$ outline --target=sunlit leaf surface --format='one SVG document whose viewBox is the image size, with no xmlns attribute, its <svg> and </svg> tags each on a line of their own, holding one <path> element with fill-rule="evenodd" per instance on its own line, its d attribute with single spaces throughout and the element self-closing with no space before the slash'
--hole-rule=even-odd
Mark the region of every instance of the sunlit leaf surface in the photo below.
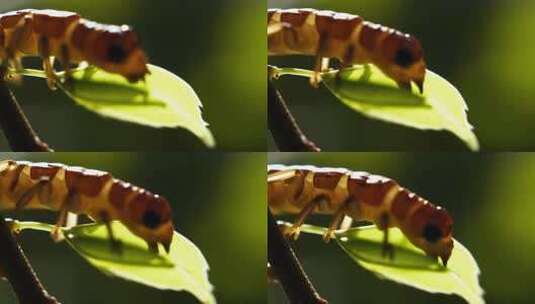
<svg viewBox="0 0 535 304">
<path fill-rule="evenodd" d="M 151 74 L 146 76 L 145 82 L 130 83 L 122 76 L 105 72 L 92 67 L 76 71 L 74 75 L 74 81 L 62 86 L 66 93 L 79 104 L 92 111 L 106 117 L 154 127 L 185 128 L 201 139 L 209 147 L 213 147 L 215 143 L 213 136 L 202 116 L 201 110 L 202 105 L 197 95 L 188 83 L 172 73 L 160 67 L 149 65 Z"/>
<path fill-rule="evenodd" d="M 113 232 L 122 243 L 120 253 L 112 249 L 106 227 L 101 224 L 79 225 L 65 231 L 68 243 L 93 266 L 108 274 L 147 285 L 155 288 L 189 292 L 199 299 L 202 303 L 216 303 L 215 299 L 212 293 L 213 288 L 208 279 L 208 273 L 209 267 L 204 257 L 198 248 L 190 240 L 175 232 L 169 255 L 162 253 L 158 255 L 150 252 L 145 242 L 131 233 L 121 223 L 113 222 Z"/>
<path fill-rule="evenodd" d="M 398 228 L 392 228 L 389 232 L 389 241 L 394 247 L 394 259 L 383 256 L 382 251 L 383 232 L 373 226 L 369 227 L 359 227 L 337 233 L 337 243 L 353 260 L 366 269 L 373 272 L 381 278 L 387 279 L 433 293 L 456 294 L 462 297 L 470 304 L 484 303 L 483 291 L 479 284 L 479 278 L 480 270 L 475 260 L 471 254 L 462 244 L 455 240 L 454 248 L 447 267 L 442 266 L 437 259 L 426 256 L 422 251 L 410 243 Z M 324 232 L 326 228 L 308 225 L 304 225 L 301 231 L 318 235 Z"/>
<path fill-rule="evenodd" d="M 371 65 L 366 67 L 361 66 L 343 70 L 339 75 L 334 71 L 323 74 L 324 83 L 335 96 L 349 107 L 369 117 L 424 130 L 447 130 L 453 133 L 466 143 L 471 150 L 479 150 L 479 143 L 467 119 L 467 107 L 463 98 L 456 88 L 440 76 L 428 70 L 426 76 L 423 95 L 399 89 L 393 80 L 384 75 L 379 69 Z M 418 91 L 413 85 L 413 92 Z"/>
</svg>

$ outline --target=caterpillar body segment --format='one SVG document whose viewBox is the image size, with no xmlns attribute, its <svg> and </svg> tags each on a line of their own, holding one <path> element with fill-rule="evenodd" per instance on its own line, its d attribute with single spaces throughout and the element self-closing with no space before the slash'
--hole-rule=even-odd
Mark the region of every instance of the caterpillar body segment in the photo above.
<svg viewBox="0 0 535 304">
<path fill-rule="evenodd" d="M 381 25 L 366 21 L 362 17 L 355 15 L 330 11 L 303 8 L 301 9 L 268 9 L 268 55 L 272 56 L 293 55 L 308 55 L 316 57 L 315 74 L 311 79 L 311 84 L 317 86 L 320 80 L 320 73 L 328 68 L 328 58 L 334 58 L 340 61 L 343 67 L 359 64 L 374 64 L 397 83 L 399 87 L 410 90 L 413 81 L 422 93 L 426 70 L 422 46 L 415 37 Z"/>
<path fill-rule="evenodd" d="M 57 226 L 64 226 L 68 211 L 78 215 L 84 214 L 97 221 L 106 223 L 112 244 L 116 243 L 109 223 L 113 220 L 119 220 L 133 233 L 146 241 L 150 249 L 157 252 L 158 248 L 158 243 L 162 244 L 168 253 L 174 232 L 169 203 L 165 198 L 141 188 L 112 177 L 111 173 L 54 163 L 34 163 L 23 161 L 4 160 L 0 162 L 0 210 L 44 209 L 60 212 Z"/>
<path fill-rule="evenodd" d="M 108 72 L 120 74 L 132 82 L 140 81 L 149 72 L 147 66 L 147 58 L 140 44 L 137 34 L 128 26 L 105 25 L 84 19 L 76 13 L 64 11 L 27 9 L 0 14 L 0 59 L 4 66 L 10 65 L 17 70 L 22 70 L 21 58 L 27 56 L 42 56 L 44 69 L 47 74 L 48 85 L 53 87 L 56 80 L 53 69 L 54 58 L 58 58 L 69 77 L 71 71 L 69 65 L 85 61 Z"/>
<path fill-rule="evenodd" d="M 342 168 L 320 168 L 312 166 L 298 166 L 268 165 L 268 204 L 273 213 L 283 213 L 298 214 L 294 224 L 286 233 L 295 238 L 299 236 L 299 228 L 304 222 L 307 216 L 313 213 L 329 214 L 334 216 L 324 237 L 327 241 L 334 236 L 334 232 L 339 226 L 346 215 L 357 221 L 369 221 L 375 223 L 379 229 L 384 230 L 384 245 L 385 253 L 390 253 L 391 247 L 388 243 L 388 227 L 398 227 L 414 245 L 421 249 L 427 254 L 434 257 L 440 257 L 445 266 L 453 250 L 452 229 L 453 221 L 448 212 L 444 209 L 431 203 L 399 185 L 396 181 L 389 178 L 360 171 L 352 171 Z"/>
</svg>

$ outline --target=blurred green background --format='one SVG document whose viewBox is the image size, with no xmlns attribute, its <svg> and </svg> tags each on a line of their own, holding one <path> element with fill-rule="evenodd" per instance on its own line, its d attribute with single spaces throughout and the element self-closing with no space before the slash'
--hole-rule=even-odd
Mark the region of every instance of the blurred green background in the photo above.
<svg viewBox="0 0 535 304">
<path fill-rule="evenodd" d="M 0 12 L 24 8 L 45 8 L 74 11 L 89 19 L 104 23 L 132 25 L 138 31 L 151 62 L 177 74 L 191 85 L 199 96 L 204 106 L 203 117 L 209 123 L 216 139 L 218 149 L 234 151 L 266 151 L 266 101 L 265 85 L 266 45 L 265 34 L 265 2 L 244 0 L 216 0 L 180 1 L 156 0 L 151 1 L 135 0 L 25 0 L 0 1 Z M 102 118 L 77 106 L 61 92 L 50 92 L 43 80 L 26 77 L 22 86 L 15 88 L 15 94 L 35 129 L 56 151 L 156 151 L 199 150 L 205 148 L 197 138 L 184 129 L 155 129 Z M 9 150 L 4 136 L 0 136 L 0 150 Z"/>
<path fill-rule="evenodd" d="M 535 172 L 535 153 L 472 154 L 468 153 L 341 153 L 301 154 L 271 153 L 268 158 L 270 164 L 280 163 L 289 165 L 310 164 L 321 166 L 342 167 L 370 172 L 396 179 L 400 184 L 434 203 L 446 207 L 454 219 L 454 237 L 470 250 L 481 268 L 480 283 L 486 293 L 485 298 L 488 303 L 533 303 L 532 285 L 534 272 L 533 255 L 535 248 L 535 240 L 533 236 L 535 207 L 533 203 Z M 465 303 L 460 297 L 424 293 L 420 290 L 379 279 L 373 274 L 358 266 L 335 243 L 325 244 L 319 237 L 304 234 L 294 245 L 306 271 L 321 294 L 333 304 L 346 303 Z M 286 303 L 282 290 L 279 286 L 272 286 L 268 290 L 269 303 Z M 329 216 L 313 216 L 306 222 L 328 225 Z M 280 218 L 292 220 L 293 216 Z"/>
<path fill-rule="evenodd" d="M 210 266 L 209 278 L 214 287 L 218 303 L 264 303 L 266 298 L 266 236 L 265 197 L 266 193 L 265 174 L 266 153 L 235 153 L 231 154 L 215 153 L 67 153 L 44 154 L 1 153 L 0 159 L 20 159 L 32 161 L 52 161 L 108 171 L 117 177 L 165 196 L 171 202 L 176 230 L 192 240 L 204 254 Z M 158 290 L 134 283 L 106 276 L 90 266 L 65 243 L 54 244 L 48 233 L 27 231 L 21 235 L 21 244 L 42 281 L 51 293 L 63 303 L 90 304 L 99 303 L 198 303 L 189 293 Z M 15 219 L 42 220 L 54 224 L 57 213 L 25 211 L 20 214 L 11 214 Z M 0 303 L 17 303 L 8 283 L 0 280 Z"/>
<path fill-rule="evenodd" d="M 535 27 L 535 1 L 513 1 L 501 0 L 483 1 L 361 0 L 357 1 L 335 0 L 268 0 L 268 7 L 309 7 L 358 14 L 368 20 L 390 26 L 414 35 L 420 39 L 424 47 L 428 67 L 450 81 L 463 95 L 470 109 L 468 116 L 482 145 L 482 150 L 505 151 L 529 151 L 535 149 L 535 71 L 535 40 L 530 39 L 530 29 Z M 414 151 L 433 150 L 462 151 L 467 150 L 463 143 L 448 132 L 421 131 L 366 118 L 343 105 L 323 87 L 319 90 L 311 89 L 306 78 L 286 76 L 277 83 L 306 134 L 324 150 L 333 151 Z M 311 69 L 313 65 L 313 57 L 280 57 L 269 59 L 270 64 Z M 270 142 L 270 149 L 275 150 L 274 144 Z"/>
</svg>

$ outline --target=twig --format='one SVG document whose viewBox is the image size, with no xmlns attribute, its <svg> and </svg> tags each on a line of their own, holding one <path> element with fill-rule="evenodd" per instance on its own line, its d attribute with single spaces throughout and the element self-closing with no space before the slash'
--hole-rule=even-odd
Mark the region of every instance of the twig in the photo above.
<svg viewBox="0 0 535 304">
<path fill-rule="evenodd" d="M 11 230 L 1 215 L 0 217 L 0 268 L 12 286 L 19 300 L 19 304 L 55 304 L 59 303 L 55 298 L 49 295 L 40 282 L 16 240 L 14 238 Z"/>
<path fill-rule="evenodd" d="M 59 303 L 55 298 L 48 294 L 39 280 L 21 248 L 18 243 L 14 238 L 11 230 L 1 215 L 0 218 L 0 273 L 7 278 L 18 298 L 20 304 L 55 304 Z M 13 151 L 53 152 L 46 143 L 42 142 L 32 128 L 15 98 L 5 82 L 6 81 L 0 80 L 0 125 Z M 0 79 L 4 79 L 6 69 L 0 69 Z"/>
<path fill-rule="evenodd" d="M 16 152 L 30 151 L 37 152 L 53 152 L 45 142 L 41 141 L 31 126 L 25 115 L 5 81 L 0 80 L 0 126 L 3 130 L 12 150 Z M 3 80 L 3 73 L 0 70 L 0 76 Z"/>
<path fill-rule="evenodd" d="M 308 278 L 293 250 L 282 234 L 268 207 L 268 260 L 271 266 L 271 269 L 277 277 L 277 279 L 281 284 L 291 304 L 326 304 L 328 302 L 320 296 Z"/>
<path fill-rule="evenodd" d="M 319 152 L 320 150 L 315 144 L 306 137 L 298 125 L 295 119 L 291 113 L 279 91 L 276 89 L 271 80 L 268 80 L 268 121 L 269 129 L 280 151 L 309 152 Z"/>
</svg>

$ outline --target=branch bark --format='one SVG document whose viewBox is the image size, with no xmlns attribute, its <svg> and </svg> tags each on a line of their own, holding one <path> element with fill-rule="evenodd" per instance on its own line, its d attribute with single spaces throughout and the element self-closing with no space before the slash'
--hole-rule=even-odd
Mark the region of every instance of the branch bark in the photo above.
<svg viewBox="0 0 535 304">
<path fill-rule="evenodd" d="M 18 243 L 14 238 L 12 231 L 1 215 L 0 217 L 0 269 L 10 283 L 18 298 L 20 304 L 55 304 L 59 303 L 55 298 L 49 295 L 40 282 Z"/>
<path fill-rule="evenodd" d="M 320 150 L 315 144 L 315 143 L 309 140 L 301 130 L 286 104 L 280 92 L 275 87 L 271 80 L 268 79 L 268 125 L 279 150 L 281 151 L 298 152 L 319 152 Z"/>
<path fill-rule="evenodd" d="M 56 304 L 60 303 L 52 296 L 50 296 L 39 280 L 21 248 L 4 218 L 0 214 L 0 275 L 5 277 L 11 285 L 18 299 L 20 304 Z M 0 104 L 0 125 L 13 151 L 53 152 L 46 143 L 42 142 L 34 131 L 11 91 L 4 80 L 6 69 L 0 69 Z"/>
<path fill-rule="evenodd" d="M 271 266 L 271 269 L 275 274 L 278 280 L 281 284 L 291 304 L 327 304 L 328 302 L 320 296 L 312 284 L 301 265 L 292 248 L 282 234 L 271 212 L 268 207 L 268 260 Z"/>
<path fill-rule="evenodd" d="M 6 137 L 13 151 L 18 152 L 32 151 L 35 152 L 53 152 L 46 143 L 40 140 L 40 139 L 33 129 L 10 89 L 5 82 L 0 80 L 0 126 L 3 130 Z M 0 70 L 0 75 L 3 79 L 2 73 Z"/>
</svg>

